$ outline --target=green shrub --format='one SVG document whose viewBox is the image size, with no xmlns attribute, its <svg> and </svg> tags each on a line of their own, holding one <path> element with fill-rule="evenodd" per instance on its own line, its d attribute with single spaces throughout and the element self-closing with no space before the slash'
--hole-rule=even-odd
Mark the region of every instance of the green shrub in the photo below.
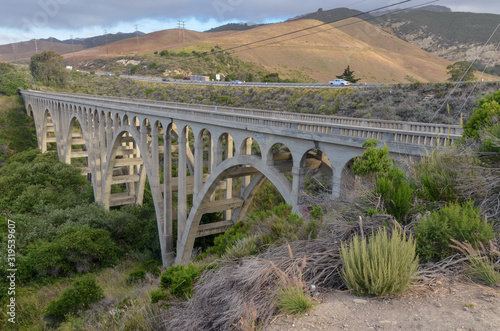
<svg viewBox="0 0 500 331">
<path fill-rule="evenodd" d="M 377 179 L 376 184 L 376 192 L 382 197 L 385 209 L 389 214 L 394 216 L 400 223 L 405 223 L 406 216 L 410 211 L 414 197 L 414 193 L 406 179 L 404 171 L 394 165 L 385 175 Z"/>
<path fill-rule="evenodd" d="M 376 148 L 378 143 L 377 139 L 368 139 L 362 146 L 366 149 L 360 157 L 354 159 L 354 163 L 352 167 L 353 173 L 357 175 L 366 175 L 374 173 L 381 174 L 385 173 L 391 168 L 392 164 L 392 160 L 389 156 L 389 147 L 385 143 L 383 148 Z"/>
<path fill-rule="evenodd" d="M 404 292 L 408 287 L 412 279 L 418 268 L 418 259 L 415 252 L 415 243 L 412 237 L 408 238 L 396 228 L 390 237 L 384 227 L 375 234 L 369 237 L 368 240 L 359 238 L 357 235 L 353 238 L 349 246 L 342 243 L 341 248 L 341 258 L 343 265 L 343 269 L 341 274 L 348 288 L 356 295 L 374 295 L 381 296 L 389 294 Z"/>
<path fill-rule="evenodd" d="M 76 313 L 87 308 L 91 304 L 100 300 L 104 297 L 102 288 L 97 284 L 94 276 L 90 275 L 86 275 L 76 280 L 75 284 L 67 288 L 60 297 L 50 302 L 46 309 L 46 316 L 53 319 L 61 321 L 68 313 Z"/>
<path fill-rule="evenodd" d="M 0 65 L 0 94 L 4 94 L 9 96 L 17 94 L 17 89 L 21 88 L 22 89 L 27 89 L 28 85 L 24 77 L 14 65 L 7 63 L 2 62 Z"/>
<path fill-rule="evenodd" d="M 113 265 L 118 257 L 119 249 L 111 238 L 108 231 L 100 229 L 92 229 L 86 226 L 82 228 L 69 228 L 61 235 L 57 237 L 51 242 L 43 241 L 39 241 L 28 248 L 27 258 L 23 260 L 25 267 L 33 270 L 36 275 L 41 276 L 56 276 L 69 275 L 73 273 L 81 273 L 95 270 L 99 268 Z"/>
<path fill-rule="evenodd" d="M 160 282 L 162 289 L 169 289 L 170 294 L 178 298 L 184 298 L 188 299 L 192 297 L 193 293 L 193 286 L 196 280 L 200 277 L 201 273 L 199 269 L 194 266 L 193 264 L 189 264 L 187 268 L 183 265 L 171 266 L 162 274 Z"/>
<path fill-rule="evenodd" d="M 458 203 L 452 203 L 438 211 L 433 212 L 429 216 L 425 217 L 416 224 L 415 231 L 417 246 L 417 251 L 420 257 L 426 261 L 438 261 L 454 254 L 453 250 L 450 246 L 450 240 L 454 239 L 460 242 L 468 242 L 475 247 L 494 238 L 495 234 L 493 230 L 493 225 L 488 223 L 482 218 L 479 208 L 474 207 L 474 201 L 469 201 L 462 205 Z"/>
<path fill-rule="evenodd" d="M 167 300 L 168 296 L 168 294 L 165 290 L 161 289 L 158 289 L 151 292 L 151 303 L 156 303 L 160 301 L 164 301 Z"/>
<path fill-rule="evenodd" d="M 227 257 L 236 258 L 240 258 L 252 255 L 258 252 L 257 246 L 257 242 L 259 238 L 257 235 L 253 235 L 241 239 L 234 243 L 232 246 L 227 248 L 225 255 Z"/>
<path fill-rule="evenodd" d="M 276 295 L 276 307 L 282 312 L 286 314 L 290 314 L 294 315 L 303 314 L 313 308 L 314 302 L 310 296 L 306 293 L 304 293 L 303 289 L 298 286 L 288 286 L 280 289 Z"/>
<path fill-rule="evenodd" d="M 314 206 L 310 212 L 311 217 L 314 219 L 320 219 L 322 218 L 324 214 L 322 209 L 321 206 Z"/>
<path fill-rule="evenodd" d="M 436 202 L 446 202 L 450 203 L 455 201 L 457 195 L 455 191 L 456 181 L 458 175 L 457 170 L 461 167 L 460 158 L 455 157 L 457 152 L 455 149 L 445 149 L 438 152 L 433 152 L 431 156 L 426 157 L 419 162 L 415 168 L 417 180 L 419 187 L 420 196 L 424 199 Z"/>
<path fill-rule="evenodd" d="M 494 124 L 492 121 L 500 116 L 500 90 L 491 94 L 485 95 L 482 99 L 478 100 L 479 106 L 475 108 L 473 113 L 470 117 L 468 122 L 465 123 L 464 128 L 464 136 L 469 138 L 478 139 L 482 130 Z"/>
</svg>

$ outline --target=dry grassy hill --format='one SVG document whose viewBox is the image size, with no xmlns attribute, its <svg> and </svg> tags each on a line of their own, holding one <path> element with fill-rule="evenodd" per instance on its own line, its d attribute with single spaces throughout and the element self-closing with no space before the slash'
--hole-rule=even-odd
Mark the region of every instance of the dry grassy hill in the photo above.
<svg viewBox="0 0 500 331">
<path fill-rule="evenodd" d="M 35 46 L 35 40 L 30 41 L 22 42 L 11 44 L 4 45 L 0 45 L 0 61 L 7 62 L 17 61 L 22 60 L 28 60 L 36 51 L 41 52 L 45 50 L 53 50 L 60 54 L 64 54 L 83 49 L 83 45 L 74 45 L 57 42 L 44 41 L 38 40 Z"/>
<path fill-rule="evenodd" d="M 348 64 L 355 72 L 355 76 L 362 79 L 363 83 L 378 82 L 407 82 L 411 80 L 428 81 L 443 81 L 447 79 L 446 67 L 450 62 L 428 53 L 399 39 L 364 21 L 357 19 L 348 19 L 330 25 L 326 25 L 274 40 L 273 43 L 260 47 L 251 46 L 237 50 L 237 55 L 244 60 L 259 63 L 271 71 L 279 71 L 285 78 L 290 71 L 301 71 L 319 82 L 326 82 L 341 74 Z M 315 20 L 300 20 L 296 21 L 265 26 L 215 39 L 203 41 L 207 43 L 219 43 L 224 49 L 266 38 L 322 24 Z"/>
<path fill-rule="evenodd" d="M 81 60 L 85 59 L 98 58 L 114 57 L 126 55 L 132 55 L 158 51 L 174 47 L 180 47 L 183 45 L 195 44 L 209 38 L 223 36 L 234 32 L 222 32 L 206 33 L 187 30 L 183 30 L 184 42 L 180 42 L 179 29 L 171 29 L 169 30 L 164 30 L 142 35 L 137 38 L 133 38 L 115 42 L 107 45 L 84 50 L 70 54 L 66 54 L 66 58 L 73 58 Z"/>
<path fill-rule="evenodd" d="M 179 42 L 179 30 L 175 29 L 156 32 L 139 37 L 139 43 L 135 38 L 116 42 L 111 44 L 66 55 L 66 57 L 81 61 L 91 59 L 149 53 L 165 49 L 186 47 L 195 48 L 211 47 L 217 45 L 227 49 L 303 29 L 314 28 L 269 41 L 235 49 L 235 54 L 243 60 L 261 65 L 271 72 L 278 72 L 281 78 L 292 78 L 305 75 L 318 82 L 326 83 L 342 73 L 348 64 L 356 77 L 362 79 L 360 83 L 390 83 L 419 81 L 424 82 L 442 82 L 449 78 L 446 68 L 451 62 L 426 52 L 394 36 L 371 24 L 357 18 L 351 18 L 335 23 L 318 27 L 322 22 L 314 20 L 301 20 L 267 25 L 245 31 L 205 32 L 185 31 L 182 46 Z"/>
</svg>

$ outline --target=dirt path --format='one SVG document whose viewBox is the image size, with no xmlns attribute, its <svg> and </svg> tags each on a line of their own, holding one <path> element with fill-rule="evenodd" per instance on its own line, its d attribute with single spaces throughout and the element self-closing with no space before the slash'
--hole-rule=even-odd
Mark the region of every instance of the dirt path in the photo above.
<svg viewBox="0 0 500 331">
<path fill-rule="evenodd" d="M 299 318 L 291 317 L 281 317 L 274 320 L 265 331 L 312 330 L 417 330 L 434 331 L 443 330 L 492 331 L 500 330 L 500 288 L 492 288 L 454 279 L 443 279 L 430 285 L 416 286 L 402 295 L 388 298 L 360 298 L 349 293 L 337 291 L 318 295 L 319 304 L 310 313 Z"/>
</svg>

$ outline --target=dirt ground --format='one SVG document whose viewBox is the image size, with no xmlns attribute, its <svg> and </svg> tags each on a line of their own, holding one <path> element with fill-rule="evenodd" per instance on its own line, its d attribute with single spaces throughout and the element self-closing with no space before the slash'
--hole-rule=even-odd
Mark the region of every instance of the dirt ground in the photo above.
<svg viewBox="0 0 500 331">
<path fill-rule="evenodd" d="M 494 288 L 478 285 L 466 280 L 457 278 L 453 279 L 444 278 L 427 285 L 417 285 L 401 295 L 384 298 L 377 298 L 357 297 L 347 292 L 335 291 L 327 293 L 315 293 L 318 303 L 314 309 L 304 316 L 298 317 L 283 316 L 274 319 L 265 331 L 306 330 L 415 330 L 435 331 L 444 330 L 490 331 L 500 330 L 500 288 Z"/>
</svg>

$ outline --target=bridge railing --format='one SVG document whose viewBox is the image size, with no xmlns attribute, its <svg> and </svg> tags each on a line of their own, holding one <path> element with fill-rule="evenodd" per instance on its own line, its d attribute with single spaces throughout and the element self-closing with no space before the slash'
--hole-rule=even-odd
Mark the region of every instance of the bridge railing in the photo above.
<svg viewBox="0 0 500 331">
<path fill-rule="evenodd" d="M 461 127 L 456 125 L 436 124 L 428 123 L 406 122 L 372 119 L 364 119 L 344 117 L 307 114 L 240 108 L 217 106 L 170 102 L 147 100 L 141 100 L 139 104 L 137 100 L 115 97 L 104 97 L 88 95 L 64 93 L 50 93 L 58 96 L 65 95 L 71 97 L 74 101 L 76 98 L 86 100 L 102 100 L 108 102 L 112 100 L 122 105 L 135 105 L 142 107 L 149 105 L 164 107 L 184 108 L 196 110 L 212 111 L 223 112 L 242 115 L 247 115 L 305 122 L 322 123 L 376 128 L 396 130 L 411 132 L 420 132 L 440 134 L 445 134 L 460 135 L 463 131 Z"/>
<path fill-rule="evenodd" d="M 234 122 L 320 134 L 369 139 L 374 137 L 380 141 L 425 146 L 446 146 L 458 138 L 462 132 L 462 127 L 449 125 L 408 122 L 403 122 L 316 115 L 249 109 L 201 105 L 145 100 L 135 100 L 113 97 L 104 97 L 78 94 L 62 93 L 44 93 L 29 91 L 23 91 L 24 94 L 44 98 L 51 96 L 59 100 L 65 99 L 66 101 L 74 103 L 79 101 L 90 106 L 101 106 L 105 108 L 113 108 L 140 113 L 147 111 L 160 115 L 165 113 L 182 115 L 182 117 L 207 118 L 217 121 Z"/>
</svg>

